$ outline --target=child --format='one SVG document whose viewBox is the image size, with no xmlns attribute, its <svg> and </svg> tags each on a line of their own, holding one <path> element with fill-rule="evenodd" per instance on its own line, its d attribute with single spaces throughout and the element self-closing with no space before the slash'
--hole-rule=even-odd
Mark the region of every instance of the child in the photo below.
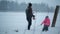
<svg viewBox="0 0 60 34">
<path fill-rule="evenodd" d="M 44 26 L 42 30 L 43 31 L 48 31 L 48 27 L 50 26 L 50 20 L 48 16 L 46 16 L 44 20 L 41 24 L 41 25 L 44 24 Z"/>
</svg>

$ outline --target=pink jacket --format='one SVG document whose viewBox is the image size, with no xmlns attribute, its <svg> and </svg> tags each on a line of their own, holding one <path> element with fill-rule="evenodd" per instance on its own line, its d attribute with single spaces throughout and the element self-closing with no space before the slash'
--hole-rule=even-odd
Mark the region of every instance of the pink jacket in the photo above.
<svg viewBox="0 0 60 34">
<path fill-rule="evenodd" d="M 49 18 L 45 18 L 45 20 L 41 23 L 48 26 L 50 26 L 50 19 Z"/>
</svg>

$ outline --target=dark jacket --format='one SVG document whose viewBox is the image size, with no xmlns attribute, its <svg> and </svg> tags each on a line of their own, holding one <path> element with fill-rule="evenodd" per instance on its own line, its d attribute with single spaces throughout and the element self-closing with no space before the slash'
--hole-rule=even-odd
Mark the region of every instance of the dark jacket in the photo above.
<svg viewBox="0 0 60 34">
<path fill-rule="evenodd" d="M 26 10 L 26 17 L 29 18 L 35 17 L 32 12 L 32 8 L 30 7 L 29 6 Z"/>
</svg>

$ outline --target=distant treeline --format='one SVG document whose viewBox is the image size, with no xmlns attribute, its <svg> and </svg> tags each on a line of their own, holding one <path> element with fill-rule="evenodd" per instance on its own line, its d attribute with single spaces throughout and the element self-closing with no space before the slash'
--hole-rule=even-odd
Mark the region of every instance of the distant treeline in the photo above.
<svg viewBox="0 0 60 34">
<path fill-rule="evenodd" d="M 6 11 L 4 10 L 11 11 L 25 11 L 26 7 L 27 9 L 27 4 L 23 2 L 19 4 L 19 3 L 12 1 L 0 1 L 0 11 L 3 11 L 1 10 Z M 46 11 L 53 12 L 54 10 L 54 8 L 53 7 L 49 7 L 48 4 L 42 3 L 41 4 L 31 3 L 33 4 L 32 7 L 34 11 L 43 12 L 48 12 Z"/>
</svg>

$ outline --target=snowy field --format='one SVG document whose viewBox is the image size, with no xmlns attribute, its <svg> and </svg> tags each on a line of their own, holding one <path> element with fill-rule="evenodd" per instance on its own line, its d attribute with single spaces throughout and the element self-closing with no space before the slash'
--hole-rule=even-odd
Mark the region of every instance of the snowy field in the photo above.
<svg viewBox="0 0 60 34">
<path fill-rule="evenodd" d="M 26 18 L 26 16 L 24 12 L 0 12 L 0 34 L 60 34 L 60 27 L 59 29 L 60 25 L 59 21 L 60 23 L 60 17 L 59 19 L 60 15 L 59 16 L 60 12 L 59 11 L 58 17 L 56 23 L 56 27 L 51 27 L 51 26 L 50 24 L 49 31 L 47 32 L 41 32 L 41 31 L 43 27 L 43 25 L 40 25 L 43 20 L 44 20 L 45 16 L 47 16 L 48 15 L 51 21 L 52 24 L 53 14 L 55 13 L 34 13 L 36 17 L 36 20 L 33 20 L 32 18 L 32 23 L 31 30 L 27 30 L 27 26 L 28 24 Z M 17 30 L 18 30 L 18 32 L 14 31 Z"/>
</svg>

